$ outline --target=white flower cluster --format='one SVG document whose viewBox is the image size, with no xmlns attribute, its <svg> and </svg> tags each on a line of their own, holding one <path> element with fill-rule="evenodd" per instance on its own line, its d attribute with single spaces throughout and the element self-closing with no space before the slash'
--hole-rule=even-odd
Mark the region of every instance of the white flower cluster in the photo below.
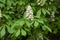
<svg viewBox="0 0 60 40">
<path fill-rule="evenodd" d="M 34 16 L 33 18 L 33 13 L 32 9 L 30 5 L 28 5 L 26 11 L 26 18 L 32 20 L 33 20 Z"/>
<path fill-rule="evenodd" d="M 0 11 L 0 17 L 2 17 L 1 10 Z"/>
<path fill-rule="evenodd" d="M 43 6 L 45 4 L 46 0 L 37 0 L 38 5 Z"/>
<path fill-rule="evenodd" d="M 51 16 L 52 21 L 56 21 L 54 20 L 55 14 L 55 12 L 53 10 Z"/>
</svg>

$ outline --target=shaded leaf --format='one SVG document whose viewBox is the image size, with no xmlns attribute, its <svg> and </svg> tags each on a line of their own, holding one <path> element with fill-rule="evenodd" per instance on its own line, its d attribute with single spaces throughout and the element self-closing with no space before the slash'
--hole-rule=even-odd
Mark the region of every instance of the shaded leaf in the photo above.
<svg viewBox="0 0 60 40">
<path fill-rule="evenodd" d="M 45 26 L 41 26 L 43 27 L 47 29 L 48 29 L 48 31 L 52 32 L 52 31 L 48 26 L 44 25 Z"/>
<path fill-rule="evenodd" d="M 46 12 L 46 13 L 50 15 L 50 13 L 47 9 Z"/>
<path fill-rule="evenodd" d="M 0 35 L 2 38 L 5 34 L 5 27 L 3 27 L 0 33 L 2 35 Z"/>
</svg>

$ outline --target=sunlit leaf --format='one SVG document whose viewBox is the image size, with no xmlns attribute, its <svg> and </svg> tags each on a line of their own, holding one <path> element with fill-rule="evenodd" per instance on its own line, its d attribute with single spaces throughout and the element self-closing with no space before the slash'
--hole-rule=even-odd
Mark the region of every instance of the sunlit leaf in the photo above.
<svg viewBox="0 0 60 40">
<path fill-rule="evenodd" d="M 46 11 L 43 7 L 42 9 L 42 13 L 45 15 L 46 15 Z"/>
<path fill-rule="evenodd" d="M 29 21 L 25 21 L 26 24 L 29 28 L 31 25 L 31 23 Z"/>
<path fill-rule="evenodd" d="M 36 22 L 35 20 L 34 27 L 37 28 L 39 24 L 37 21 Z"/>
<path fill-rule="evenodd" d="M 43 20 L 37 20 L 38 22 L 44 24 Z"/>
<path fill-rule="evenodd" d="M 41 9 L 37 11 L 36 17 L 39 18 L 40 18 L 41 13 Z"/>
<path fill-rule="evenodd" d="M 16 32 L 15 36 L 18 37 L 20 34 L 20 30 L 19 28 Z"/>
<path fill-rule="evenodd" d="M 25 30 L 21 29 L 21 34 L 22 36 L 26 36 L 26 34 L 27 34 Z"/>
<path fill-rule="evenodd" d="M 12 33 L 16 30 L 12 29 L 10 28 L 12 27 L 7 26 L 7 29 L 9 33 Z"/>
<path fill-rule="evenodd" d="M 22 26 L 26 23 L 22 20 L 19 22 L 20 26 Z"/>
</svg>

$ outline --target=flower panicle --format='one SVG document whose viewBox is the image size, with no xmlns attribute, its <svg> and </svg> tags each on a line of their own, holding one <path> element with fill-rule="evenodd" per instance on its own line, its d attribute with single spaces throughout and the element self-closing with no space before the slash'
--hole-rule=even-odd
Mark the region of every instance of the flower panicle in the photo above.
<svg viewBox="0 0 60 40">
<path fill-rule="evenodd" d="M 32 20 L 33 20 L 34 16 L 33 18 L 33 13 L 32 9 L 30 5 L 28 5 L 26 11 L 26 18 Z"/>
</svg>

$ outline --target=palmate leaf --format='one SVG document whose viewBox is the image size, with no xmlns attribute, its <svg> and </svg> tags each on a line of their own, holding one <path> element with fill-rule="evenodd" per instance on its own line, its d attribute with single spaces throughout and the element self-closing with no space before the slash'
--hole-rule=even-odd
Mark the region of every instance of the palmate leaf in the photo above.
<svg viewBox="0 0 60 40">
<path fill-rule="evenodd" d="M 0 23 L 1 23 L 0 27 L 1 27 L 1 25 L 6 24 L 7 26 L 6 27 L 7 27 L 7 31 L 6 32 L 7 34 L 5 34 L 5 28 L 4 27 L 0 28 L 0 37 L 2 35 L 2 40 L 11 40 L 13 38 L 13 40 L 18 40 L 19 39 L 20 40 L 21 38 L 23 38 L 23 40 L 41 40 L 41 39 L 36 39 L 36 38 L 39 38 L 37 37 L 37 34 L 39 37 L 43 38 L 44 36 L 43 34 L 48 34 L 48 31 L 50 31 L 51 32 L 51 29 L 46 25 L 45 24 L 51 25 L 51 24 L 54 25 L 55 24 L 55 26 L 54 27 L 52 26 L 53 28 L 52 28 L 54 31 L 53 32 L 55 33 L 59 31 L 58 29 L 54 29 L 55 26 L 58 26 L 58 24 L 55 24 L 55 23 L 53 24 L 54 23 L 47 19 L 51 19 L 47 17 L 46 15 L 49 15 L 50 16 L 50 13 L 51 11 L 55 11 L 56 12 L 56 8 L 53 7 L 55 4 L 49 0 L 41 0 L 38 3 L 40 3 L 40 5 L 37 4 L 37 0 L 34 0 L 32 1 L 32 0 L 0 0 L 0 8 L 2 10 L 2 15 L 3 17 L 1 18 Z M 25 15 L 26 13 L 25 13 L 26 12 L 26 7 L 27 5 L 31 5 L 32 8 L 33 10 L 33 13 L 34 13 L 33 16 L 35 17 L 36 16 L 36 18 L 34 18 L 34 20 L 32 20 L 32 23 L 31 20 L 27 20 L 25 21 L 26 18 L 26 15 Z M 27 39 L 24 39 L 25 37 L 22 36 L 27 36 L 27 33 L 28 33 L 28 36 Z M 50 1 L 51 3 L 50 5 L 48 5 Z M 50 8 L 50 10 L 47 10 L 48 8 Z M 39 33 L 41 33 L 41 35 L 38 35 Z M 56 17 L 59 19 L 59 17 L 57 17 L 58 15 Z M 6 35 L 6 39 L 4 35 Z M 42 29 L 45 31 L 42 31 Z M 36 33 L 36 36 L 35 36 L 35 33 Z M 40 36 L 43 35 L 42 37 Z M 29 9 L 28 11 L 30 11 Z M 35 21 L 35 19 L 37 20 Z M 56 21 L 58 21 L 57 19 Z M 10 22 L 12 22 L 11 24 Z M 43 32 L 42 34 L 41 32 Z M 36 31 L 36 32 L 33 31 Z M 29 39 L 30 36 L 30 39 Z M 23 19 L 23 18 L 25 18 Z M 59 23 L 57 22 L 57 23 Z M 40 27 L 40 26 L 42 26 Z M 41 29 L 41 28 L 43 28 Z M 1 31 L 3 31 L 1 32 Z M 7 32 L 7 31 L 9 31 Z M 37 31 L 39 31 L 37 32 Z M 45 33 L 45 32 L 47 32 Z M 7 35 L 7 34 L 9 34 Z M 12 35 L 14 35 L 12 36 Z M 59 11 L 59 10 L 58 10 Z M 8 23 L 7 23 L 8 22 Z M 47 23 L 48 22 L 48 23 Z M 51 23 L 50 22 L 51 22 Z M 35 28 L 35 29 L 34 29 Z M 37 30 L 37 31 L 36 30 Z M 9 32 L 9 33 L 8 32 Z M 47 36 L 48 36 L 48 35 Z M 9 39 L 10 38 L 10 39 Z"/>
<path fill-rule="evenodd" d="M 11 28 L 12 26 L 11 25 L 13 24 L 11 20 L 5 23 L 8 24 L 6 26 L 7 30 L 11 35 L 15 30 Z"/>
<path fill-rule="evenodd" d="M 7 26 L 7 31 L 12 34 L 15 30 L 13 29 L 10 28 L 12 27 Z"/>
<path fill-rule="evenodd" d="M 5 33 L 5 28 L 4 26 L 0 32 L 0 37 L 3 37 L 4 36 L 6 32 Z"/>
<path fill-rule="evenodd" d="M 19 26 L 20 29 L 25 23 L 24 20 L 17 20 L 16 22 L 15 20 L 11 28 L 12 29 L 13 29 L 18 26 Z"/>
</svg>

